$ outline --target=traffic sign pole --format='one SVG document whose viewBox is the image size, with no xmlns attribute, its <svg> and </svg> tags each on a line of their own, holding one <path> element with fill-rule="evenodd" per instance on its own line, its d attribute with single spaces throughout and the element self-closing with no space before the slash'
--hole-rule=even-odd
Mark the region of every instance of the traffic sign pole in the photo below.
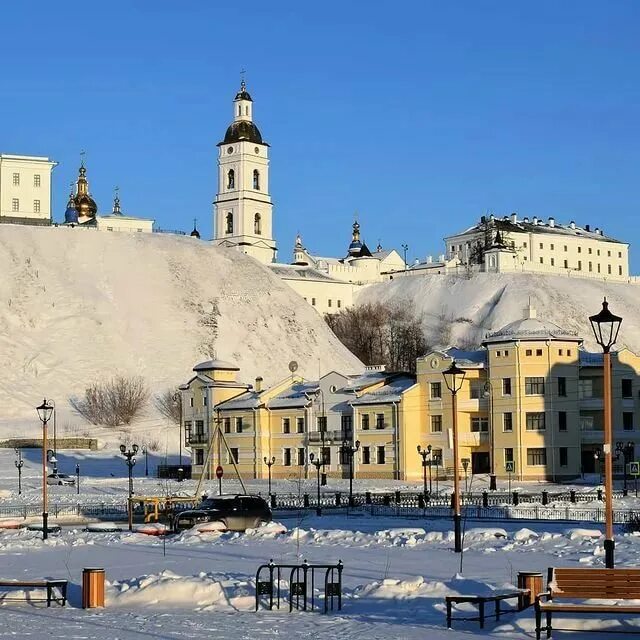
<svg viewBox="0 0 640 640">
<path fill-rule="evenodd" d="M 222 480 L 224 472 L 223 467 L 219 465 L 218 465 L 216 469 L 216 477 L 218 478 L 219 488 L 219 495 L 222 495 Z"/>
</svg>

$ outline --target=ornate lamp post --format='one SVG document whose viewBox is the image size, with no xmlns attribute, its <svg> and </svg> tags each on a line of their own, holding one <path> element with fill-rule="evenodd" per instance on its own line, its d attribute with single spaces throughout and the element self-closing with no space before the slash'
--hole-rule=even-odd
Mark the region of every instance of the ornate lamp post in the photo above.
<svg viewBox="0 0 640 640">
<path fill-rule="evenodd" d="M 596 341 L 602 349 L 604 354 L 603 362 L 604 374 L 604 436 L 603 451 L 605 466 L 604 480 L 605 488 L 605 539 L 604 543 L 606 568 L 614 568 L 614 557 L 615 543 L 613 535 L 613 461 L 612 457 L 613 451 L 611 384 L 611 348 L 616 342 L 622 319 L 609 311 L 607 301 L 604 297 L 601 311 L 597 314 L 589 317 Z"/>
<path fill-rule="evenodd" d="M 423 489 L 425 500 L 430 496 L 431 492 L 431 457 L 432 445 L 428 444 L 426 448 L 423 449 L 420 445 L 417 445 L 417 451 L 422 458 L 423 476 Z M 429 468 L 429 490 L 427 494 L 427 465 Z"/>
<path fill-rule="evenodd" d="M 600 461 L 602 457 L 602 452 L 600 449 L 596 449 L 593 454 L 595 462 L 595 470 L 599 475 L 599 482 L 602 483 L 602 467 Z"/>
<path fill-rule="evenodd" d="M 132 530 L 133 519 L 132 498 L 134 492 L 133 481 L 133 468 L 136 463 L 135 455 L 136 455 L 139 449 L 138 444 L 133 444 L 128 451 L 126 445 L 122 444 L 120 447 L 121 454 L 125 457 L 128 468 L 128 478 L 129 482 L 128 489 L 128 520 L 129 530 Z"/>
<path fill-rule="evenodd" d="M 80 465 L 76 463 L 75 469 L 76 477 L 76 481 L 77 495 L 81 494 L 80 493 Z"/>
<path fill-rule="evenodd" d="M 354 464 L 354 459 L 355 453 L 360 449 L 360 441 L 356 439 L 354 445 L 344 441 L 341 448 L 344 456 L 349 458 L 349 478 L 350 482 L 349 487 L 349 505 L 350 507 L 354 506 L 353 495 Z"/>
<path fill-rule="evenodd" d="M 402 244 L 401 246 L 403 250 L 404 261 L 405 265 L 405 269 L 407 269 L 407 254 L 409 246 L 405 243 L 406 244 Z"/>
<path fill-rule="evenodd" d="M 148 469 L 148 448 L 145 444 L 142 447 L 142 453 L 144 454 L 145 458 L 145 475 L 147 478 L 149 474 Z"/>
<path fill-rule="evenodd" d="M 470 461 L 468 458 L 463 458 L 461 461 L 464 470 L 465 478 L 465 493 L 469 494 L 468 493 L 469 491 L 468 484 L 468 469 Z"/>
<path fill-rule="evenodd" d="M 265 456 L 263 459 L 268 468 L 268 493 L 270 497 L 272 493 L 272 474 L 271 467 L 275 464 L 276 460 L 274 456 L 269 459 Z"/>
<path fill-rule="evenodd" d="M 455 553 L 462 553 L 461 516 L 461 508 L 459 478 L 459 460 L 458 437 L 457 410 L 457 393 L 461 389 L 465 376 L 465 371 L 459 368 L 454 360 L 449 368 L 443 372 L 445 383 L 452 396 L 452 425 L 453 439 L 454 493 L 454 501 L 453 499 L 454 512 L 453 516 L 454 524 Z"/>
<path fill-rule="evenodd" d="M 320 472 L 323 465 L 323 456 L 321 455 L 319 459 L 315 457 L 314 453 L 309 453 L 309 459 L 310 463 L 316 468 L 317 474 L 317 504 L 316 515 L 321 516 L 320 489 Z"/>
<path fill-rule="evenodd" d="M 43 540 L 47 540 L 48 536 L 47 484 L 47 424 L 51 417 L 54 407 L 43 398 L 43 403 L 39 406 L 36 409 L 43 426 L 42 462 L 42 496 L 43 510 L 42 514 L 43 526 Z"/>
<path fill-rule="evenodd" d="M 633 459 L 634 452 L 635 448 L 632 442 L 623 443 L 621 442 L 617 442 L 615 448 L 617 456 L 621 454 L 623 455 L 623 479 L 624 477 L 623 494 L 626 496 L 628 492 L 627 481 L 627 469 L 628 465 Z"/>
<path fill-rule="evenodd" d="M 22 492 L 21 487 L 21 475 L 22 469 L 24 465 L 24 461 L 22 457 L 20 449 L 16 448 L 16 454 L 18 457 L 18 459 L 14 461 L 14 463 L 18 471 L 19 496 Z"/>
</svg>

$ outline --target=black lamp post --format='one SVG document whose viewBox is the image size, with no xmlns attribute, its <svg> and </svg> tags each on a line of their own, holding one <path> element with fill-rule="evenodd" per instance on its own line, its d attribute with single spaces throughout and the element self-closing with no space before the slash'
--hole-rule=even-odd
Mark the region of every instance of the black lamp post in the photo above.
<svg viewBox="0 0 640 640">
<path fill-rule="evenodd" d="M 423 449 L 420 445 L 417 445 L 417 451 L 422 458 L 423 476 L 423 489 L 425 500 L 430 496 L 432 488 L 431 481 L 431 457 L 432 445 L 428 444 L 426 448 Z M 429 490 L 427 493 L 427 465 L 429 468 Z"/>
<path fill-rule="evenodd" d="M 146 445 L 142 445 L 142 453 L 144 454 L 145 458 L 145 477 L 148 477 L 149 473 L 148 468 L 148 449 Z"/>
<path fill-rule="evenodd" d="M 589 317 L 596 342 L 603 349 L 604 387 L 604 435 L 603 452 L 605 467 L 604 479 L 605 489 L 605 539 L 604 543 L 606 568 L 614 568 L 614 557 L 615 543 L 613 535 L 613 444 L 612 421 L 611 380 L 611 348 L 616 342 L 622 319 L 609 311 L 606 298 L 604 298 L 601 312 Z"/>
<path fill-rule="evenodd" d="M 134 493 L 133 480 L 133 468 L 136 463 L 135 455 L 136 455 L 139 449 L 138 444 L 133 444 L 129 450 L 123 443 L 120 447 L 121 454 L 125 457 L 128 468 L 129 491 L 128 492 L 128 522 L 129 530 L 131 531 L 133 527 L 133 512 L 132 497 Z"/>
<path fill-rule="evenodd" d="M 320 498 L 320 474 L 323 464 L 322 455 L 319 459 L 315 457 L 314 453 L 309 453 L 309 460 L 316 469 L 317 473 L 317 504 L 316 513 L 319 517 L 322 514 Z"/>
<path fill-rule="evenodd" d="M 268 493 L 270 497 L 272 493 L 272 476 L 271 467 L 274 465 L 276 461 L 275 457 L 271 457 L 269 460 L 266 456 L 263 459 L 268 468 Z"/>
<path fill-rule="evenodd" d="M 626 496 L 628 492 L 627 481 L 627 468 L 629 463 L 633 460 L 634 452 L 635 448 L 632 442 L 623 443 L 619 442 L 616 445 L 615 450 L 618 455 L 622 452 L 624 465 L 623 470 L 623 479 L 624 477 L 623 494 Z"/>
<path fill-rule="evenodd" d="M 468 493 L 469 491 L 468 484 L 468 469 L 470 461 L 468 458 L 463 458 L 461 461 L 464 470 L 465 478 L 465 493 L 469 494 Z"/>
<path fill-rule="evenodd" d="M 81 494 L 80 493 L 80 465 L 76 464 L 75 468 L 76 476 L 76 481 L 77 495 Z"/>
<path fill-rule="evenodd" d="M 404 257 L 405 269 L 407 269 L 407 254 L 409 246 L 406 243 L 401 245 L 403 252 Z"/>
<path fill-rule="evenodd" d="M 42 404 L 36 408 L 39 417 L 43 426 L 42 462 L 42 478 L 43 510 L 42 514 L 43 524 L 43 540 L 48 539 L 48 528 L 47 487 L 47 424 L 51 417 L 53 410 L 53 406 L 44 399 Z"/>
<path fill-rule="evenodd" d="M 599 476 L 599 482 L 602 483 L 602 468 L 601 463 L 600 461 L 602 457 L 602 453 L 600 449 L 596 449 L 593 454 L 595 462 L 595 469 L 597 474 L 598 472 Z"/>
<path fill-rule="evenodd" d="M 350 482 L 349 487 L 349 506 L 354 507 L 353 492 L 354 466 L 354 459 L 355 453 L 360 449 L 360 441 L 357 439 L 353 445 L 345 441 L 342 445 L 343 459 L 348 457 L 349 461 L 349 478 Z"/>
<path fill-rule="evenodd" d="M 16 455 L 18 456 L 18 460 L 15 460 L 14 463 L 18 471 L 18 482 L 19 486 L 18 487 L 19 491 L 18 492 L 20 496 L 22 492 L 21 485 L 21 474 L 24 463 L 20 450 L 16 448 Z"/>
<path fill-rule="evenodd" d="M 453 508 L 455 552 L 462 553 L 461 510 L 460 492 L 459 481 L 459 463 L 458 436 L 457 411 L 457 393 L 461 388 L 466 374 L 465 371 L 458 367 L 454 360 L 449 368 L 442 373 L 447 387 L 452 395 L 452 422 L 453 444 L 454 490 Z"/>
</svg>

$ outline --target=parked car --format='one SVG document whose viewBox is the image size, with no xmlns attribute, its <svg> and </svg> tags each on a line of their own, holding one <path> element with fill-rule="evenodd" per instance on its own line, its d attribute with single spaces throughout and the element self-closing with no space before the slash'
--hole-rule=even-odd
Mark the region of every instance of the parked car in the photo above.
<svg viewBox="0 0 640 640">
<path fill-rule="evenodd" d="M 244 531 L 249 528 L 255 528 L 271 521 L 272 515 L 269 505 L 261 496 L 237 495 L 210 497 L 205 496 L 197 508 L 180 512 L 175 515 L 173 521 L 173 530 L 177 531 L 190 528 L 197 524 L 207 522 L 220 522 L 227 531 Z"/>
<path fill-rule="evenodd" d="M 47 485 L 75 485 L 75 477 L 60 473 L 52 473 L 47 476 Z"/>
</svg>

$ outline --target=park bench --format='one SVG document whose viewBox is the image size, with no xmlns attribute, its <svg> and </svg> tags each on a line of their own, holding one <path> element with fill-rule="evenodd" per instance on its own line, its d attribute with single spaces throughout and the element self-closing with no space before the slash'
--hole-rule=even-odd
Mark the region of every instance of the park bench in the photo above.
<svg viewBox="0 0 640 640">
<path fill-rule="evenodd" d="M 452 628 L 452 620 L 467 621 L 479 621 L 480 628 L 484 629 L 485 617 L 490 616 L 494 617 L 498 621 L 502 613 L 514 612 L 520 609 L 516 608 L 501 609 L 501 601 L 519 598 L 523 595 L 523 591 L 519 591 L 509 593 L 490 595 L 446 596 L 447 628 Z M 477 605 L 478 609 L 478 615 L 469 617 L 453 617 L 453 604 L 470 603 Z M 495 603 L 494 614 L 486 613 L 486 603 Z"/>
<path fill-rule="evenodd" d="M 68 580 L 38 580 L 28 581 L 6 580 L 0 580 L 0 591 L 12 589 L 46 589 L 46 598 L 28 598 L 33 601 L 47 602 L 47 606 L 51 607 L 51 602 L 55 602 L 65 607 L 67 596 L 67 592 Z M 56 588 L 60 595 L 56 595 Z"/>
<path fill-rule="evenodd" d="M 551 638 L 552 628 L 552 616 L 553 612 L 574 613 L 609 613 L 618 614 L 631 613 L 640 614 L 640 605 L 591 601 L 614 600 L 640 600 L 640 569 L 628 568 L 613 569 L 593 568 L 549 568 L 547 591 L 536 596 L 535 604 L 536 620 L 536 639 L 540 639 L 542 630 L 546 631 L 547 638 Z M 542 613 L 546 614 L 546 625 L 542 626 Z"/>
</svg>

